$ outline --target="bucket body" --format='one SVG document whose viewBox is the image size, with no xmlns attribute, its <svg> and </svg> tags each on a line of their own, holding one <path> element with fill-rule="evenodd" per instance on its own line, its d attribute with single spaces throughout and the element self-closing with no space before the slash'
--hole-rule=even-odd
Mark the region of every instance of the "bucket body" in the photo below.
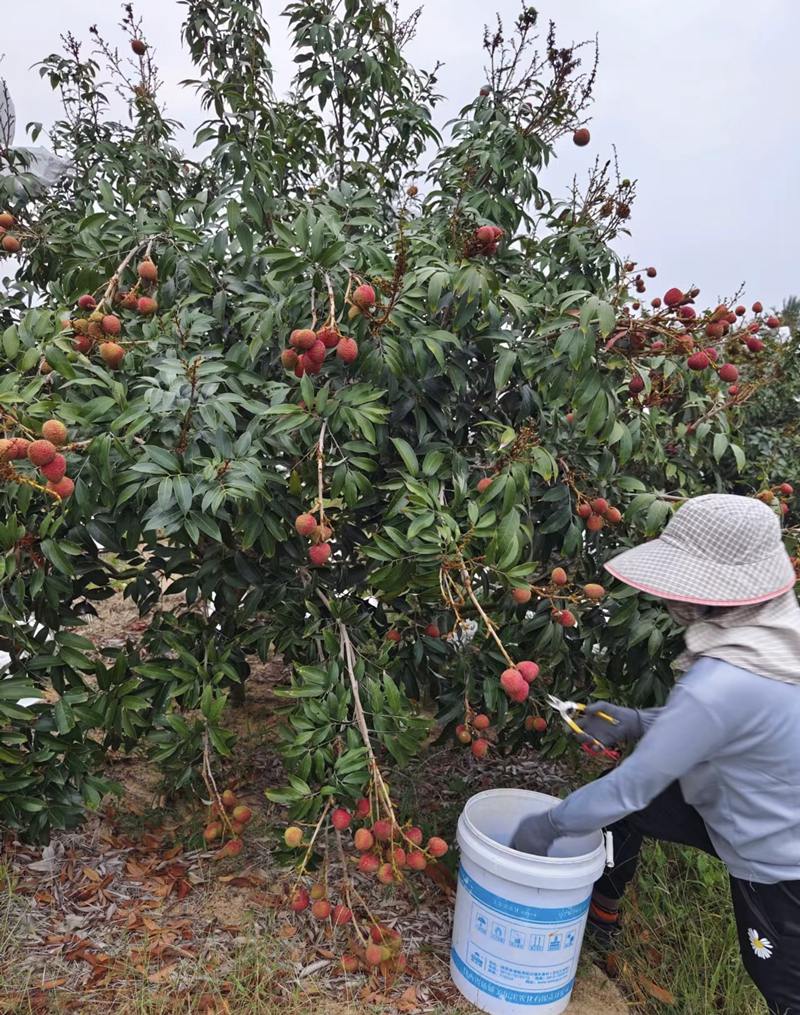
<svg viewBox="0 0 800 1015">
<path fill-rule="evenodd" d="M 556 840 L 551 850 L 554 856 L 538 857 L 512 850 L 508 845 L 522 817 L 547 810 L 559 802 L 557 798 L 523 789 L 499 789 L 479 793 L 468 801 L 459 819 L 457 835 L 461 856 L 451 950 L 451 975 L 460 992 L 473 1004 L 491 1015 L 517 1015 L 534 1012 L 544 1015 L 558 1015 L 567 1007 L 574 982 L 593 885 L 605 868 L 606 856 L 602 832 Z"/>
</svg>

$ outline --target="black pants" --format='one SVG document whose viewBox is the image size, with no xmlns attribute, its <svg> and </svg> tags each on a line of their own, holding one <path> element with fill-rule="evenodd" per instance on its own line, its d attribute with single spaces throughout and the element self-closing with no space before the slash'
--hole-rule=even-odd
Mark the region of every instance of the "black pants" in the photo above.
<svg viewBox="0 0 800 1015">
<path fill-rule="evenodd" d="M 773 884 L 756 884 L 731 877 L 730 884 L 742 960 L 747 971 L 765 998 L 771 1015 L 800 1015 L 800 881 L 789 881 Z M 615 867 L 606 872 L 595 886 L 597 892 L 611 899 L 620 899 L 635 873 L 643 838 L 649 838 L 696 847 L 713 856 L 717 855 L 700 814 L 684 800 L 680 787 L 676 781 L 644 809 L 610 826 L 614 839 Z"/>
</svg>

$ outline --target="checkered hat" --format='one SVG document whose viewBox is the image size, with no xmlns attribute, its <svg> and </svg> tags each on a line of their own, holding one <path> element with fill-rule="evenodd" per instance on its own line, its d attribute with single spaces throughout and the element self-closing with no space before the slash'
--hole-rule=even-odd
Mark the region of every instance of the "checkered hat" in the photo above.
<svg viewBox="0 0 800 1015">
<path fill-rule="evenodd" d="M 754 498 L 728 495 L 705 495 L 687 501 L 675 514 L 660 537 L 620 554 L 604 565 L 614 577 L 641 591 L 670 600 L 720 607 L 752 605 L 774 599 L 793 588 L 796 580 L 793 566 L 783 544 L 778 517 L 768 506 Z"/>
</svg>

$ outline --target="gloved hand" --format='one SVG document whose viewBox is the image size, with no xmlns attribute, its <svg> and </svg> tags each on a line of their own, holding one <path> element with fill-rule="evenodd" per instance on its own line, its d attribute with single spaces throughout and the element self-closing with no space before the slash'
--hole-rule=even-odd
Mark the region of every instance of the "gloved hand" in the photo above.
<svg viewBox="0 0 800 1015">
<path fill-rule="evenodd" d="M 639 710 L 616 705 L 602 700 L 588 705 L 585 711 L 575 718 L 584 731 L 584 735 L 577 736 L 579 741 L 593 748 L 592 738 L 598 740 L 605 746 L 611 748 L 625 742 L 632 742 L 641 738 L 645 732 Z M 603 712 L 615 719 L 616 724 L 610 723 L 596 714 Z"/>
<path fill-rule="evenodd" d="M 546 856 L 550 847 L 559 834 L 553 825 L 550 816 L 550 810 L 524 818 L 515 832 L 511 842 L 511 848 L 523 852 L 539 856 Z"/>
</svg>

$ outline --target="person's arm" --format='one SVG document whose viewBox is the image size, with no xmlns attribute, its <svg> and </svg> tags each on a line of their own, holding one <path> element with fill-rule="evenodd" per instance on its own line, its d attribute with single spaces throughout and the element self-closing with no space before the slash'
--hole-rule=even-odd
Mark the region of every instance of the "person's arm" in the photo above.
<svg viewBox="0 0 800 1015">
<path fill-rule="evenodd" d="M 725 728 L 717 716 L 683 685 L 678 683 L 663 709 L 645 710 L 654 714 L 649 728 L 631 755 L 609 774 L 577 790 L 548 812 L 551 824 L 559 835 L 580 834 L 600 829 L 629 814 L 642 809 L 671 783 L 711 756 L 733 736 L 734 732 Z"/>
</svg>

